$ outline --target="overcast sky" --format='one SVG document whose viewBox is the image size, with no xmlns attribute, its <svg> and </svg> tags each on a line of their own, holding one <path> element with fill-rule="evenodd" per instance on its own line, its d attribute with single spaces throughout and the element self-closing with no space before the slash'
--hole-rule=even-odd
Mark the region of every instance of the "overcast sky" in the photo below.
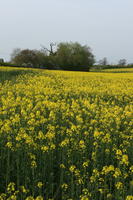
<svg viewBox="0 0 133 200">
<path fill-rule="evenodd" d="M 97 60 L 107 57 L 110 63 L 117 63 L 119 59 L 123 58 L 127 59 L 128 63 L 133 63 L 133 0 L 0 0 L 0 56 L 7 60 L 9 60 L 11 52 L 15 48 L 21 48 L 40 49 L 40 43 L 48 47 L 50 42 L 73 42 L 77 41 L 83 45 L 87 44 L 92 50 Z"/>
</svg>

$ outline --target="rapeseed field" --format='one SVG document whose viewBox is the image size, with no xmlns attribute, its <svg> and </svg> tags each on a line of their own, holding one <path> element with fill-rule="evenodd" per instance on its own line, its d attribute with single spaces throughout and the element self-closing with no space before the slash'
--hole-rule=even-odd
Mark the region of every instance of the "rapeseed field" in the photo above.
<svg viewBox="0 0 133 200">
<path fill-rule="evenodd" d="M 76 72 L 32 70 L 35 72 L 21 74 L 10 80 L 5 80 L 0 83 L 0 200 L 133 200 L 133 73 L 112 73 Z M 1 75 L 3 69 L 1 67 Z"/>
</svg>

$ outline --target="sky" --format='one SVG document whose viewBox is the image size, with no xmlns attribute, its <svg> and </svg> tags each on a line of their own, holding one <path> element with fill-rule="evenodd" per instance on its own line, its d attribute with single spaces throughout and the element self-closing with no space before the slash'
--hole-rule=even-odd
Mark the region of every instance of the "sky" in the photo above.
<svg viewBox="0 0 133 200">
<path fill-rule="evenodd" d="M 84 45 L 90 46 L 97 61 L 107 56 L 109 63 L 115 64 L 121 59 L 126 59 L 128 63 L 133 63 L 133 0 L 0 0 L 0 58 L 4 58 L 7 62 L 14 48 L 19 48 L 23 49 L 27 48 L 32 49 L 41 49 L 41 45 L 48 47 L 51 42 L 56 42 L 57 44 L 61 42 L 78 42 Z"/>
</svg>

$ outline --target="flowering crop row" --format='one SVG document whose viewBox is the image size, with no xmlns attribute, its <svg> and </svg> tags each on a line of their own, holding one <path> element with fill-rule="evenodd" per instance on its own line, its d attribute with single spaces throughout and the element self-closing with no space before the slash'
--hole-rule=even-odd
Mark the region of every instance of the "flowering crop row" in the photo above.
<svg viewBox="0 0 133 200">
<path fill-rule="evenodd" d="M 133 200 L 133 88 L 133 74 L 119 74 L 78 72 L 46 71 L 36 70 L 36 73 L 27 74 L 19 76 L 15 81 L 6 81 L 0 84 L 0 200 L 82 200 Z"/>
</svg>

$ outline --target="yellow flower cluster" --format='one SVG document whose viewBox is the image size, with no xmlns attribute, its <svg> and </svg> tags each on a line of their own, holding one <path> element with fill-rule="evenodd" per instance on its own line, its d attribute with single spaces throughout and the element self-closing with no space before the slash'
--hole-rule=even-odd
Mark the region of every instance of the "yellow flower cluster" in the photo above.
<svg viewBox="0 0 133 200">
<path fill-rule="evenodd" d="M 0 83 L 0 200 L 15 200 L 19 199 L 26 200 L 79 200 L 92 200 L 105 199 L 129 200 L 133 200 L 133 116 L 133 73 L 116 73 L 74 72 L 38 70 L 33 70 L 33 72 L 18 76 L 17 78 Z M 11 68 L 6 70 L 21 70 L 23 69 Z M 0 68 L 1 73 L 3 69 L 4 68 Z"/>
</svg>

